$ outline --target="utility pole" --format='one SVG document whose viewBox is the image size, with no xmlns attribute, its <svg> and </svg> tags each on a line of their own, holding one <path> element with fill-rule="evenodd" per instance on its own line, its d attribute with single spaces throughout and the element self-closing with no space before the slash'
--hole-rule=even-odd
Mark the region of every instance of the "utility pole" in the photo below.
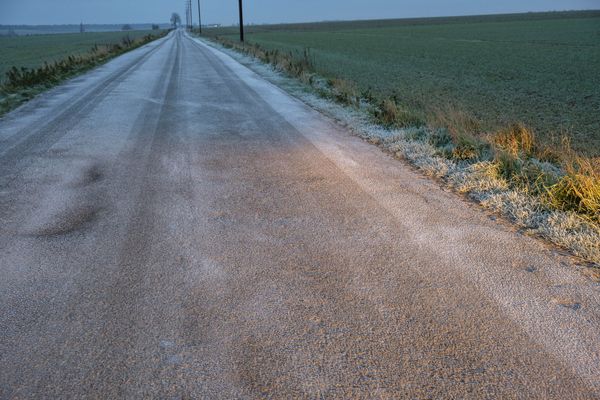
<svg viewBox="0 0 600 400">
<path fill-rule="evenodd" d="M 188 0 L 185 0 L 185 12 L 186 20 L 185 25 L 187 30 L 189 27 L 189 15 Z"/>
<path fill-rule="evenodd" d="M 191 4 L 191 0 L 185 0 L 186 14 L 186 26 L 188 31 L 191 31 L 193 27 L 192 10 Z"/>
<path fill-rule="evenodd" d="M 201 19 L 201 13 L 200 0 L 197 0 L 198 4 L 198 17 L 199 27 L 199 31 L 200 35 L 202 33 L 202 29 L 201 24 L 202 24 Z"/>
<path fill-rule="evenodd" d="M 242 0 L 239 0 L 239 9 L 240 29 L 240 41 L 243 42 L 244 42 L 244 31 L 243 12 L 243 7 Z"/>
<path fill-rule="evenodd" d="M 188 0 L 185 0 L 184 4 L 185 8 L 186 21 L 185 24 L 186 30 L 189 30 L 189 5 Z"/>
</svg>

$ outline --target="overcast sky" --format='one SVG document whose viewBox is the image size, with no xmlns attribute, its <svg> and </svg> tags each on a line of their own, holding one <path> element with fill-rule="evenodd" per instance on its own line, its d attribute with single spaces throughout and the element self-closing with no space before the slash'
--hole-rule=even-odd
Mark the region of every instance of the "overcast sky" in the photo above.
<svg viewBox="0 0 600 400">
<path fill-rule="evenodd" d="M 501 13 L 554 10 L 585 9 L 600 9 L 600 0 L 500 0 L 496 1 L 480 0 L 244 0 L 247 22 L 266 23 L 357 19 L 393 18 Z M 126 23 L 167 22 L 174 11 L 184 15 L 184 0 L 0 0 L 0 24 L 73 24 L 82 21 L 86 23 Z M 237 17 L 237 0 L 201 0 L 204 23 L 234 24 Z M 197 0 L 193 0 L 195 16 Z"/>
</svg>

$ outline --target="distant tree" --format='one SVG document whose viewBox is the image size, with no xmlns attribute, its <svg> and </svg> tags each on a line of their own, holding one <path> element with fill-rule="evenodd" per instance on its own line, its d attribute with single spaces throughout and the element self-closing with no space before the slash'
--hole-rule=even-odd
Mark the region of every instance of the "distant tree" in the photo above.
<svg viewBox="0 0 600 400">
<path fill-rule="evenodd" d="M 171 17 L 170 21 L 174 29 L 176 29 L 181 23 L 181 18 L 178 13 L 173 13 Z"/>
<path fill-rule="evenodd" d="M 161 27 L 157 24 L 152 24 L 152 30 L 159 30 L 160 28 Z"/>
<path fill-rule="evenodd" d="M 131 25 L 127 24 L 126 24 L 122 26 L 122 31 L 128 31 L 132 30 L 132 29 Z"/>
</svg>

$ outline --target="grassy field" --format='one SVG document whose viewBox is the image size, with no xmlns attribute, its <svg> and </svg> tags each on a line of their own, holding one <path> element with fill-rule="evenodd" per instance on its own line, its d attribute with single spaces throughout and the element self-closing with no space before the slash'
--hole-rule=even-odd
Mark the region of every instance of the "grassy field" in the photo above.
<svg viewBox="0 0 600 400">
<path fill-rule="evenodd" d="M 363 93 L 369 93 L 377 98 L 395 97 L 400 104 L 422 115 L 428 120 L 441 113 L 460 111 L 476 118 L 482 130 L 493 131 L 513 122 L 521 122 L 532 128 L 540 141 L 567 134 L 571 136 L 574 149 L 588 155 L 600 157 L 600 11 L 551 13 L 429 19 L 344 22 L 249 27 L 247 41 L 268 49 L 276 49 L 301 54 L 308 47 L 317 73 L 329 78 L 341 78 L 355 83 Z M 234 29 L 213 29 L 207 34 L 235 38 Z"/>
<path fill-rule="evenodd" d="M 166 35 L 169 31 L 163 30 L 141 31 L 98 33 L 40 35 L 21 37 L 0 37 L 0 51 L 2 55 L 0 62 L 0 117 L 8 112 L 41 93 L 69 78 L 85 72 L 111 59 Z"/>
<path fill-rule="evenodd" d="M 13 32 L 19 35 L 63 34 L 80 33 L 80 24 L 64 24 L 62 25 L 0 25 L 0 36 L 8 35 Z M 84 28 L 85 32 L 96 33 L 107 33 L 121 31 L 124 24 L 84 24 Z M 129 24 L 134 31 L 152 30 L 153 23 L 140 24 L 131 23 Z M 160 29 L 171 29 L 171 23 L 158 23 Z"/>
<path fill-rule="evenodd" d="M 140 38 L 153 32 L 151 31 L 130 31 L 128 32 L 113 32 L 39 35 L 11 37 L 0 36 L 0 72 L 0 77 L 4 78 L 7 71 L 12 67 L 25 67 L 30 69 L 40 67 L 46 62 L 50 63 L 61 60 L 69 56 L 87 53 L 95 44 L 100 45 L 119 43 L 124 36 L 128 35 L 132 39 Z"/>
</svg>

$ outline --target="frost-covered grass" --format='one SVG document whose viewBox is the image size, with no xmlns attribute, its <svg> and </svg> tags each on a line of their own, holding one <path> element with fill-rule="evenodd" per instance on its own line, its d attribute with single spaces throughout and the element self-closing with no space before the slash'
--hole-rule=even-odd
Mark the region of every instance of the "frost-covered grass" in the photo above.
<svg viewBox="0 0 600 400">
<path fill-rule="evenodd" d="M 404 115 L 401 107 L 392 100 L 387 104 L 360 94 L 351 82 L 324 79 L 312 71 L 309 53 L 298 59 L 288 54 L 266 50 L 255 45 L 245 46 L 233 42 L 221 40 L 220 45 L 213 42 L 241 62 L 308 104 L 351 128 L 355 134 L 410 163 L 424 173 L 459 193 L 465 194 L 485 207 L 503 215 L 531 234 L 539 235 L 589 262 L 600 264 L 600 212 L 596 190 L 600 175 L 593 162 L 576 156 L 573 151 L 558 156 L 550 147 L 537 145 L 534 136 L 525 126 L 514 124 L 486 136 L 475 136 L 466 131 L 458 132 L 448 128 L 423 123 L 419 115 Z M 556 192 L 568 197 L 571 204 L 555 201 Z M 444 118 L 464 118 L 459 113 Z M 581 193 L 581 188 L 587 188 L 590 193 Z"/>
</svg>

